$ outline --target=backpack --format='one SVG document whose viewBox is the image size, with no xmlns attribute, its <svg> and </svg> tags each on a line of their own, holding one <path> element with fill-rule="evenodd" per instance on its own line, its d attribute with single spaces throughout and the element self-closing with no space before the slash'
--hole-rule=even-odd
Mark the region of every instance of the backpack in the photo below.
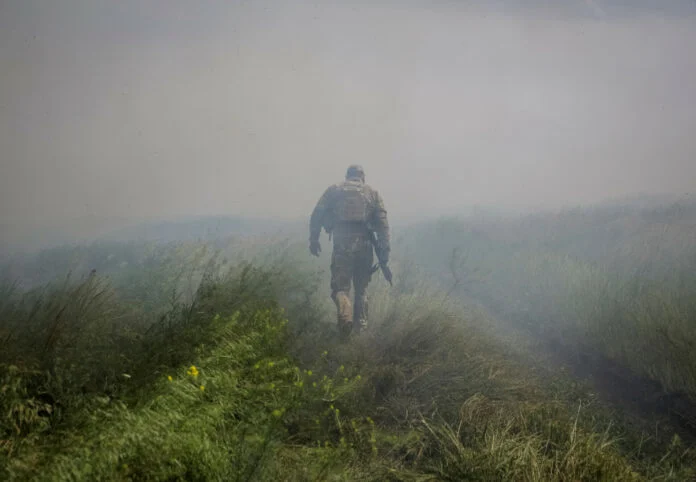
<svg viewBox="0 0 696 482">
<path fill-rule="evenodd" d="M 334 209 L 335 221 L 340 223 L 345 222 L 361 222 L 366 223 L 368 219 L 369 207 L 369 201 L 366 193 L 364 184 L 356 181 L 346 181 L 338 186 L 338 190 Z"/>
</svg>

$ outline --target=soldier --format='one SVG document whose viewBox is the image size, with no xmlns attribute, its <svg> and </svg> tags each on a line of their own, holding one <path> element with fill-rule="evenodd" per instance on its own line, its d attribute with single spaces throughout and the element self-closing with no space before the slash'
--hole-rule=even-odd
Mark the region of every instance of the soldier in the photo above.
<svg viewBox="0 0 696 482">
<path fill-rule="evenodd" d="M 321 197 L 312 213 L 310 221 L 310 253 L 317 257 L 321 251 L 319 240 L 322 227 L 333 237 L 334 244 L 331 267 L 331 296 L 337 308 L 339 332 L 344 335 L 349 335 L 354 326 L 358 332 L 367 328 L 368 310 L 367 287 L 373 272 L 373 240 L 378 251 L 378 257 L 385 268 L 388 262 L 390 250 L 390 236 L 386 210 L 379 193 L 365 183 L 365 175 L 361 166 L 353 165 L 348 168 L 345 181 L 328 188 Z M 351 306 L 350 293 L 351 281 L 355 291 L 355 304 Z"/>
</svg>

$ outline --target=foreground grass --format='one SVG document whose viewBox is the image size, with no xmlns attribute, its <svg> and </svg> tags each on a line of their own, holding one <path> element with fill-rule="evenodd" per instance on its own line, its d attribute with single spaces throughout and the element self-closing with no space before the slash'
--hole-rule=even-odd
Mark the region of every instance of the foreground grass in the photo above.
<svg viewBox="0 0 696 482">
<path fill-rule="evenodd" d="M 676 438 L 668 445 L 647 438 L 635 444 L 632 433 L 613 425 L 594 406 L 592 396 L 562 380 L 548 380 L 509 355 L 509 350 L 482 329 L 487 320 L 468 317 L 424 285 L 402 283 L 399 292 L 388 294 L 377 284 L 373 303 L 375 324 L 370 333 L 347 344 L 337 344 L 308 274 L 286 262 L 279 272 L 246 268 L 207 272 L 191 304 L 180 306 L 154 324 L 144 326 L 135 319 L 124 325 L 114 321 L 126 313 L 102 282 L 93 278 L 44 294 L 38 309 L 33 296 L 5 302 L 4 312 L 13 323 L 32 321 L 34 343 L 13 335 L 13 353 L 3 353 L 0 476 L 5 480 L 651 480 L 685 480 L 694 477 L 695 456 Z M 121 342 L 98 346 L 90 342 L 115 333 Z M 56 313 L 69 313 L 71 322 L 56 325 Z"/>
</svg>

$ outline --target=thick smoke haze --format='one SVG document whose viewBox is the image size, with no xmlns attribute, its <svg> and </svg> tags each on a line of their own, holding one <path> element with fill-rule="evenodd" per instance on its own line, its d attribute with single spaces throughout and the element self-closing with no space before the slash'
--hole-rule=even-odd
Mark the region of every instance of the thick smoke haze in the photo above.
<svg viewBox="0 0 696 482">
<path fill-rule="evenodd" d="M 246 2 L 135 1 L 15 1 L 0 2 L 0 221 L 3 243 L 19 243 L 40 228 L 67 226 L 95 231 L 138 220 L 203 215 L 236 215 L 289 218 L 307 217 L 326 185 L 339 181 L 349 163 L 361 163 L 395 219 L 450 213 L 474 204 L 507 207 L 558 207 L 641 193 L 686 194 L 696 182 L 696 3 L 688 1 L 607 1 L 521 2 Z"/>
</svg>

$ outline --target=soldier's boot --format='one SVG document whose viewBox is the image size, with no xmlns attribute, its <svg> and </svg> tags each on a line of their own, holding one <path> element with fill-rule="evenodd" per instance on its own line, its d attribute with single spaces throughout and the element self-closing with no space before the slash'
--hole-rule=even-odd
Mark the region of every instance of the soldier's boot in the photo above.
<svg viewBox="0 0 696 482">
<path fill-rule="evenodd" d="M 354 327 L 358 333 L 363 332 L 367 329 L 368 323 L 368 299 L 366 291 L 356 292 L 355 297 L 355 302 L 353 316 Z"/>
<path fill-rule="evenodd" d="M 344 337 L 349 336 L 353 328 L 352 309 L 351 302 L 348 293 L 339 290 L 338 292 L 334 293 L 332 297 L 337 308 L 337 320 L 339 333 Z"/>
</svg>

